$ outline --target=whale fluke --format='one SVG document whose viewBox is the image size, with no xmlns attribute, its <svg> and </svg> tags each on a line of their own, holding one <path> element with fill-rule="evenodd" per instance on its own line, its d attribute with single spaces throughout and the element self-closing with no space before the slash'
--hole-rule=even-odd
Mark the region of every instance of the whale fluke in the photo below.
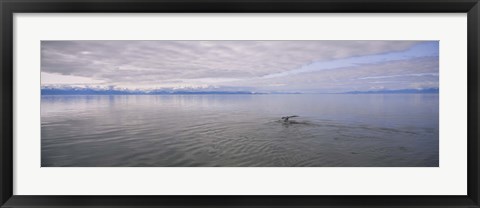
<svg viewBox="0 0 480 208">
<path fill-rule="evenodd" d="M 288 122 L 290 118 L 298 117 L 300 116 L 294 115 L 292 116 L 288 116 L 282 117 L 280 118 L 284 121 L 282 122 Z"/>
</svg>

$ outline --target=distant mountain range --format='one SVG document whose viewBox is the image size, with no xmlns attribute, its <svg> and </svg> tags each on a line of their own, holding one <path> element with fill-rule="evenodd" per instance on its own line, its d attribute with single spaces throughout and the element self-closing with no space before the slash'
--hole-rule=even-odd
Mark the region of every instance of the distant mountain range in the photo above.
<svg viewBox="0 0 480 208">
<path fill-rule="evenodd" d="M 211 90 L 188 90 L 190 89 L 182 90 L 162 90 L 158 89 L 152 90 L 139 90 L 117 89 L 112 89 L 90 88 L 55 88 L 45 87 L 41 89 L 41 95 L 150 95 L 173 94 L 256 94 L 255 92 L 245 91 L 233 91 Z"/>
<path fill-rule="evenodd" d="M 353 91 L 342 93 L 343 94 L 434 94 L 439 93 L 439 89 L 437 88 L 429 88 L 425 89 L 410 89 L 392 90 L 388 90 L 368 91 Z"/>
<path fill-rule="evenodd" d="M 180 94 L 303 94 L 298 92 L 256 92 L 248 90 L 235 88 L 191 88 L 169 89 L 157 89 L 143 90 L 137 89 L 133 90 L 127 89 L 121 89 L 110 87 L 82 87 L 60 86 L 45 86 L 41 88 L 41 95 L 157 95 Z M 404 94 L 427 93 L 439 93 L 439 88 L 430 88 L 428 89 L 413 89 L 391 90 L 367 91 L 354 91 L 339 93 L 334 94 Z"/>
</svg>

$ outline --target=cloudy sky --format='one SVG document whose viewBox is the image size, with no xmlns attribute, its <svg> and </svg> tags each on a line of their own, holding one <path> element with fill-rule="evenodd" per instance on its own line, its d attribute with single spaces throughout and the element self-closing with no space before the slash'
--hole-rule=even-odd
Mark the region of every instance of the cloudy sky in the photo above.
<svg viewBox="0 0 480 208">
<path fill-rule="evenodd" d="M 113 86 L 117 88 L 138 89 L 155 89 L 159 88 L 178 89 L 233 89 L 263 92 L 297 92 L 310 93 L 381 90 L 437 88 L 439 79 L 438 41 L 310 41 L 41 41 L 41 78 L 42 86 Z"/>
</svg>

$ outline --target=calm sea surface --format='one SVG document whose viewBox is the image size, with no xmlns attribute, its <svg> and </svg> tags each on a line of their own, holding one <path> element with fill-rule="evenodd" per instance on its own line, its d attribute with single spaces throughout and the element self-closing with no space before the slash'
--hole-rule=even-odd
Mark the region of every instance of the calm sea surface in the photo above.
<svg viewBox="0 0 480 208">
<path fill-rule="evenodd" d="M 42 154 L 41 161 L 43 167 L 71 166 L 80 167 L 101 166 L 105 167 L 122 166 L 164 167 L 168 166 L 187 167 L 195 166 L 248 167 L 291 167 L 295 166 L 310 167 L 348 167 L 439 166 L 438 94 L 364 94 L 354 95 L 346 94 L 324 95 L 290 94 L 288 95 L 130 95 L 108 96 L 42 96 L 41 107 Z M 280 117 L 289 115 L 299 115 L 289 123 L 281 122 Z"/>
</svg>

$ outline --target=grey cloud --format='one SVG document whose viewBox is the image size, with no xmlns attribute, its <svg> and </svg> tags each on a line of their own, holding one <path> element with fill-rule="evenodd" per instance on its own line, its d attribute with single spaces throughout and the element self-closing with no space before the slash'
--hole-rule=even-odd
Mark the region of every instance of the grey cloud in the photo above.
<svg viewBox="0 0 480 208">
<path fill-rule="evenodd" d="M 264 89 L 272 91 L 292 91 L 315 92 L 338 92 L 356 90 L 366 90 L 386 88 L 390 89 L 423 88 L 438 88 L 438 57 L 425 57 L 407 60 L 383 62 L 372 64 L 364 64 L 357 66 L 311 72 L 279 77 L 263 79 L 250 80 L 245 83 L 238 82 L 237 85 L 244 85 L 263 86 Z"/>
<path fill-rule="evenodd" d="M 114 84 L 122 83 L 130 85 L 154 83 L 172 83 L 180 79 L 225 78 L 235 78 L 250 79 L 270 74 L 292 70 L 316 61 L 323 61 L 405 50 L 419 42 L 411 41 L 42 41 L 41 48 L 41 68 L 43 72 L 94 78 Z"/>
</svg>

